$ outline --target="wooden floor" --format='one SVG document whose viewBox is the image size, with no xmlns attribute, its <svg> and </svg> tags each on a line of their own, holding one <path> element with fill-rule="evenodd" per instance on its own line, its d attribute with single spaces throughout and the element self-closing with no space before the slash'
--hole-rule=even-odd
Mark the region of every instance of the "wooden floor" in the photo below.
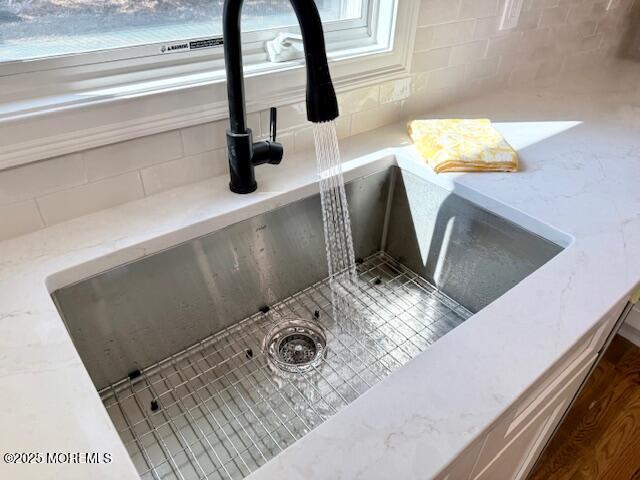
<svg viewBox="0 0 640 480">
<path fill-rule="evenodd" d="M 617 335 L 602 359 L 544 454 L 541 461 L 528 480 L 556 480 L 560 479 L 583 480 L 640 480 L 640 349 L 621 337 Z"/>
</svg>

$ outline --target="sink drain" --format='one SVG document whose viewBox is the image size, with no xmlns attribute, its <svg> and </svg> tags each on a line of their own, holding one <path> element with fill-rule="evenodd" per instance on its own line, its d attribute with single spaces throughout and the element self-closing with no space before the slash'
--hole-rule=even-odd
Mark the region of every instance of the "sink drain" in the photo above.
<svg viewBox="0 0 640 480">
<path fill-rule="evenodd" d="M 318 325 L 306 320 L 297 318 L 286 318 L 275 325 L 266 336 L 264 342 L 264 350 L 272 366 L 281 371 L 292 373 L 304 373 L 312 370 L 322 362 L 326 353 L 326 338 L 322 328 Z"/>
</svg>

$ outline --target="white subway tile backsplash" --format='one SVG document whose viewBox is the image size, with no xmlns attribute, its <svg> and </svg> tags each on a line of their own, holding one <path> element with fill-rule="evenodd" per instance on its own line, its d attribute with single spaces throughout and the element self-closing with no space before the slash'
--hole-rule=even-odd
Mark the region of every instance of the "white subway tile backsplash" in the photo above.
<svg viewBox="0 0 640 480">
<path fill-rule="evenodd" d="M 500 17 L 496 16 L 490 16 L 492 17 L 478 18 L 475 23 L 473 35 L 473 39 L 487 39 L 491 37 L 507 35 L 510 32 L 507 30 L 499 30 L 500 21 Z"/>
<path fill-rule="evenodd" d="M 593 4 L 592 9 L 592 14 L 596 15 L 600 15 L 605 13 L 607 10 L 608 5 L 608 1 L 600 0 Z"/>
<path fill-rule="evenodd" d="M 340 139 L 349 137 L 352 133 L 351 129 L 352 121 L 352 115 L 343 115 L 335 120 L 336 124 L 336 128 L 337 136 Z"/>
<path fill-rule="evenodd" d="M 306 125 L 308 122 L 307 117 L 306 104 L 304 101 L 289 105 L 283 106 L 278 108 L 277 117 L 277 126 L 279 131 L 289 129 Z M 260 113 L 260 120 L 263 135 L 268 135 L 269 131 L 270 117 L 269 109 Z"/>
<path fill-rule="evenodd" d="M 466 75 L 467 80 L 475 80 L 492 76 L 492 75 L 496 74 L 499 62 L 498 58 L 494 57 L 494 58 L 475 60 L 477 61 L 472 61 L 467 64 Z"/>
<path fill-rule="evenodd" d="M 568 8 L 564 7 L 557 7 L 553 8 L 548 8 L 543 10 L 541 20 L 540 26 L 543 27 L 558 25 L 561 25 L 565 23 L 569 12 Z"/>
<path fill-rule="evenodd" d="M 558 50 L 556 45 L 551 44 L 547 44 L 536 48 L 533 50 L 527 53 L 529 61 L 536 61 L 543 62 L 546 60 L 554 59 L 556 57 L 562 58 L 561 52 Z"/>
<path fill-rule="evenodd" d="M 526 64 L 528 62 L 528 58 L 524 57 L 521 53 L 517 52 L 512 52 L 506 53 L 499 58 L 498 70 L 498 74 L 502 75 L 507 81 L 512 71 L 522 64 Z"/>
<path fill-rule="evenodd" d="M 342 115 L 350 114 L 370 109 L 379 106 L 380 87 L 376 85 L 374 86 L 366 87 L 353 90 L 338 95 L 338 101 L 340 113 Z"/>
<path fill-rule="evenodd" d="M 557 27 L 556 34 L 558 34 L 562 31 L 569 35 L 569 38 L 578 38 L 595 34 L 598 26 L 598 22 L 591 20 L 585 20 Z"/>
<path fill-rule="evenodd" d="M 112 177 L 54 193 L 36 199 L 45 224 L 49 225 L 57 223 L 143 197 L 143 189 L 139 172 L 130 172 L 118 176 Z"/>
<path fill-rule="evenodd" d="M 536 78 L 539 79 L 547 79 L 555 77 L 562 71 L 564 62 L 564 57 L 552 57 L 542 61 L 538 70 Z"/>
<path fill-rule="evenodd" d="M 5 205 L 27 199 L 33 198 L 38 195 L 55 191 L 86 183 L 85 169 L 81 154 L 73 154 L 6 170 L 0 172 L 0 205 Z"/>
<path fill-rule="evenodd" d="M 288 155 L 295 151 L 295 135 L 296 131 L 292 130 L 284 133 L 277 133 L 277 141 L 283 146 L 284 150 L 284 155 Z"/>
<path fill-rule="evenodd" d="M 569 8 L 568 19 L 569 23 L 580 22 L 592 18 L 593 14 L 590 8 L 586 8 L 590 2 L 582 2 L 571 5 Z"/>
<path fill-rule="evenodd" d="M 296 130 L 291 130 L 284 133 L 278 133 L 277 137 L 277 141 L 283 146 L 285 156 L 290 154 L 295 151 L 295 136 Z"/>
<path fill-rule="evenodd" d="M 429 77 L 428 84 L 428 89 L 457 88 L 465 83 L 465 77 L 466 65 L 458 65 L 431 72 Z"/>
<path fill-rule="evenodd" d="M 429 72 L 422 72 L 411 75 L 411 95 L 410 100 L 415 101 L 426 95 L 430 93 L 427 89 L 427 87 Z M 410 103 L 412 102 L 405 102 L 405 106 Z"/>
<path fill-rule="evenodd" d="M 184 153 L 185 157 L 226 147 L 226 131 L 229 127 L 229 123 L 226 119 L 185 128 L 180 131 Z M 251 129 L 255 138 L 261 137 L 260 115 L 257 113 L 247 115 L 247 127 Z"/>
<path fill-rule="evenodd" d="M 577 69 L 584 68 L 594 65 L 598 60 L 598 53 L 595 51 L 585 51 L 583 52 L 573 53 L 568 55 L 566 59 L 564 64 L 565 68 L 570 69 Z"/>
<path fill-rule="evenodd" d="M 486 54 L 487 58 L 497 57 L 518 52 L 520 49 L 522 36 L 522 32 L 511 31 L 508 35 L 489 39 Z"/>
<path fill-rule="evenodd" d="M 530 82 L 536 78 L 540 67 L 540 62 L 527 61 L 526 63 L 519 65 L 512 69 L 510 73 L 509 80 L 510 84 L 516 85 L 528 82 Z"/>
<path fill-rule="evenodd" d="M 407 99 L 411 94 L 411 77 L 386 82 L 380 85 L 380 103 L 383 104 L 395 102 Z"/>
<path fill-rule="evenodd" d="M 555 42 L 550 42 L 549 37 L 551 30 L 546 28 L 540 28 L 540 29 L 524 31 L 522 33 L 522 39 L 520 47 L 520 51 L 528 51 L 530 52 L 542 47 L 551 46 L 555 46 Z"/>
<path fill-rule="evenodd" d="M 36 201 L 32 199 L 4 206 L 0 206 L 0 241 L 11 238 L 40 229 L 44 226 L 37 208 Z"/>
<path fill-rule="evenodd" d="M 615 32 L 620 29 L 624 29 L 622 25 L 620 25 L 620 20 L 618 17 L 610 16 L 605 16 L 598 22 L 597 26 L 596 31 L 600 33 L 611 33 Z"/>
<path fill-rule="evenodd" d="M 449 60 L 451 52 L 451 47 L 446 47 L 427 51 L 414 53 L 412 60 L 412 64 L 411 68 L 412 72 L 425 72 L 445 67 L 449 64 Z"/>
<path fill-rule="evenodd" d="M 213 151 L 205 152 L 145 168 L 141 172 L 145 194 L 149 195 L 180 186 L 196 182 L 224 174 L 228 172 L 227 149 L 219 149 Z"/>
<path fill-rule="evenodd" d="M 433 42 L 433 28 L 428 26 L 417 27 L 414 43 L 414 51 L 423 51 L 432 48 Z"/>
<path fill-rule="evenodd" d="M 522 11 L 539 10 L 540 10 L 546 7 L 545 3 L 549 0 L 523 0 L 523 2 Z M 558 6 L 556 5 L 551 5 L 554 6 Z M 555 0 L 558 1 L 559 3 L 559 0 Z"/>
<path fill-rule="evenodd" d="M 224 121 L 215 121 L 182 129 L 180 132 L 182 139 L 184 154 L 189 156 L 220 148 L 226 144 L 226 130 L 228 127 L 228 122 Z"/>
<path fill-rule="evenodd" d="M 620 7 L 622 2 L 622 0 L 608 0 L 606 10 L 611 11 L 609 10 L 614 10 Z"/>
<path fill-rule="evenodd" d="M 295 152 L 305 151 L 314 149 L 314 145 L 313 126 L 305 127 L 294 132 L 295 142 Z M 336 133 L 339 139 L 347 137 L 350 135 L 351 117 L 350 115 L 342 115 L 335 120 Z"/>
<path fill-rule="evenodd" d="M 401 103 L 391 103 L 389 104 L 382 105 L 374 109 L 354 114 L 351 120 L 351 134 L 354 135 L 378 128 L 382 126 L 397 122 L 401 117 Z"/>
<path fill-rule="evenodd" d="M 580 48 L 582 50 L 595 50 L 599 48 L 604 42 L 604 34 L 599 33 L 595 35 L 590 37 L 585 37 Z"/>
<path fill-rule="evenodd" d="M 418 25 L 422 26 L 427 25 L 434 25 L 455 20 L 458 16 L 460 5 L 460 0 L 422 0 L 419 13 Z"/>
<path fill-rule="evenodd" d="M 226 134 L 229 124 L 229 120 L 220 120 L 216 122 L 205 123 L 191 127 L 183 128 L 180 132 L 185 156 L 194 155 L 198 153 L 208 152 L 226 147 L 227 143 L 227 138 Z M 260 126 L 260 114 L 253 113 L 247 116 L 247 127 L 251 129 L 255 138 L 259 137 L 262 134 Z"/>
<path fill-rule="evenodd" d="M 430 35 L 431 43 L 428 47 L 431 48 L 436 48 L 454 45 L 466 42 L 473 39 L 475 24 L 475 20 L 466 20 L 443 24 L 427 28 L 427 35 Z"/>
<path fill-rule="evenodd" d="M 459 18 L 463 19 L 466 18 L 472 18 L 485 17 L 495 15 L 497 15 L 499 0 L 462 0 L 460 7 L 460 11 Z"/>
<path fill-rule="evenodd" d="M 126 172 L 135 171 L 141 168 L 181 157 L 183 153 L 179 131 L 171 131 L 165 133 L 144 137 L 90 150 L 84 153 L 88 180 L 93 181 L 121 174 Z"/>
<path fill-rule="evenodd" d="M 470 91 L 479 92 L 483 92 L 487 90 L 494 89 L 498 85 L 506 85 L 508 82 L 508 75 L 499 72 L 499 68 L 496 73 L 487 77 L 471 78 L 470 77 L 468 81 L 469 83 L 468 87 Z"/>
<path fill-rule="evenodd" d="M 559 6 L 560 2 L 560 0 L 540 0 L 541 8 L 551 8 Z"/>
<path fill-rule="evenodd" d="M 530 11 L 525 11 L 521 12 L 520 18 L 517 25 L 516 30 L 528 30 L 538 28 L 541 18 L 541 11 L 537 10 Z"/>
<path fill-rule="evenodd" d="M 484 40 L 477 41 L 459 45 L 452 47 L 449 64 L 453 66 L 470 63 L 484 58 L 487 48 L 488 41 Z"/>
<path fill-rule="evenodd" d="M 412 85 L 412 91 L 420 90 L 420 95 L 412 95 L 411 100 L 403 103 L 402 114 L 404 118 L 418 118 L 424 116 L 428 116 L 429 112 L 435 105 L 439 104 L 440 92 L 433 90 L 428 90 L 426 87 L 428 76 L 423 77 L 418 81 L 416 86 Z"/>
<path fill-rule="evenodd" d="M 298 152 L 302 151 L 311 150 L 314 146 L 314 140 L 313 127 L 311 126 L 309 127 L 301 128 L 294 133 L 295 151 Z"/>
</svg>

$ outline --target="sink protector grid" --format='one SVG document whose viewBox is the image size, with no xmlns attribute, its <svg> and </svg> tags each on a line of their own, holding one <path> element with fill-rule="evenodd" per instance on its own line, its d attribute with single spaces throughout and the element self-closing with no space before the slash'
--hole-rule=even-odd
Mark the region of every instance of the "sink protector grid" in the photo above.
<svg viewBox="0 0 640 480">
<path fill-rule="evenodd" d="M 469 317 L 471 313 L 416 274 L 385 253 L 376 253 L 357 267 L 362 284 L 357 301 L 365 319 L 362 331 L 356 332 L 337 324 L 332 316 L 330 287 L 327 278 L 275 305 L 268 313 L 258 313 L 146 369 L 135 379 L 126 378 L 100 391 L 107 410 L 143 480 L 152 479 L 242 479 L 354 400 L 371 386 L 408 361 Z M 273 371 L 261 349 L 263 339 L 275 322 L 290 316 L 304 317 L 320 323 L 326 329 L 328 350 L 325 361 L 311 372 L 285 375 Z"/>
</svg>

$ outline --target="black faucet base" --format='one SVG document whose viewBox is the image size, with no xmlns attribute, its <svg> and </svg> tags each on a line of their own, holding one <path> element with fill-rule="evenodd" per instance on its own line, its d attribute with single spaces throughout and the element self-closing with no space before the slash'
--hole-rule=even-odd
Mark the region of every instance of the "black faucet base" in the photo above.
<svg viewBox="0 0 640 480">
<path fill-rule="evenodd" d="M 254 143 L 251 129 L 246 129 L 246 133 L 234 133 L 229 130 L 226 132 L 227 137 L 229 168 L 231 180 L 229 185 L 232 192 L 242 194 L 246 194 L 254 192 L 257 188 L 257 183 L 255 179 L 255 166 L 267 163 L 272 164 L 279 164 L 283 156 L 283 149 L 282 145 L 274 141 L 259 141 Z M 245 159 L 249 159 L 248 163 Z"/>
<path fill-rule="evenodd" d="M 251 160 L 253 156 L 253 139 L 251 130 L 247 129 L 245 133 L 234 133 L 229 130 L 226 133 L 227 138 L 228 154 L 230 177 L 230 188 L 233 193 L 250 193 L 256 190 L 257 186 L 254 170 L 254 166 Z"/>
<path fill-rule="evenodd" d="M 229 185 L 231 192 L 238 194 L 247 194 L 255 192 L 257 189 L 257 182 L 254 182 L 253 185 L 243 186 L 245 185 L 236 185 L 235 186 L 233 182 L 230 182 Z"/>
</svg>

